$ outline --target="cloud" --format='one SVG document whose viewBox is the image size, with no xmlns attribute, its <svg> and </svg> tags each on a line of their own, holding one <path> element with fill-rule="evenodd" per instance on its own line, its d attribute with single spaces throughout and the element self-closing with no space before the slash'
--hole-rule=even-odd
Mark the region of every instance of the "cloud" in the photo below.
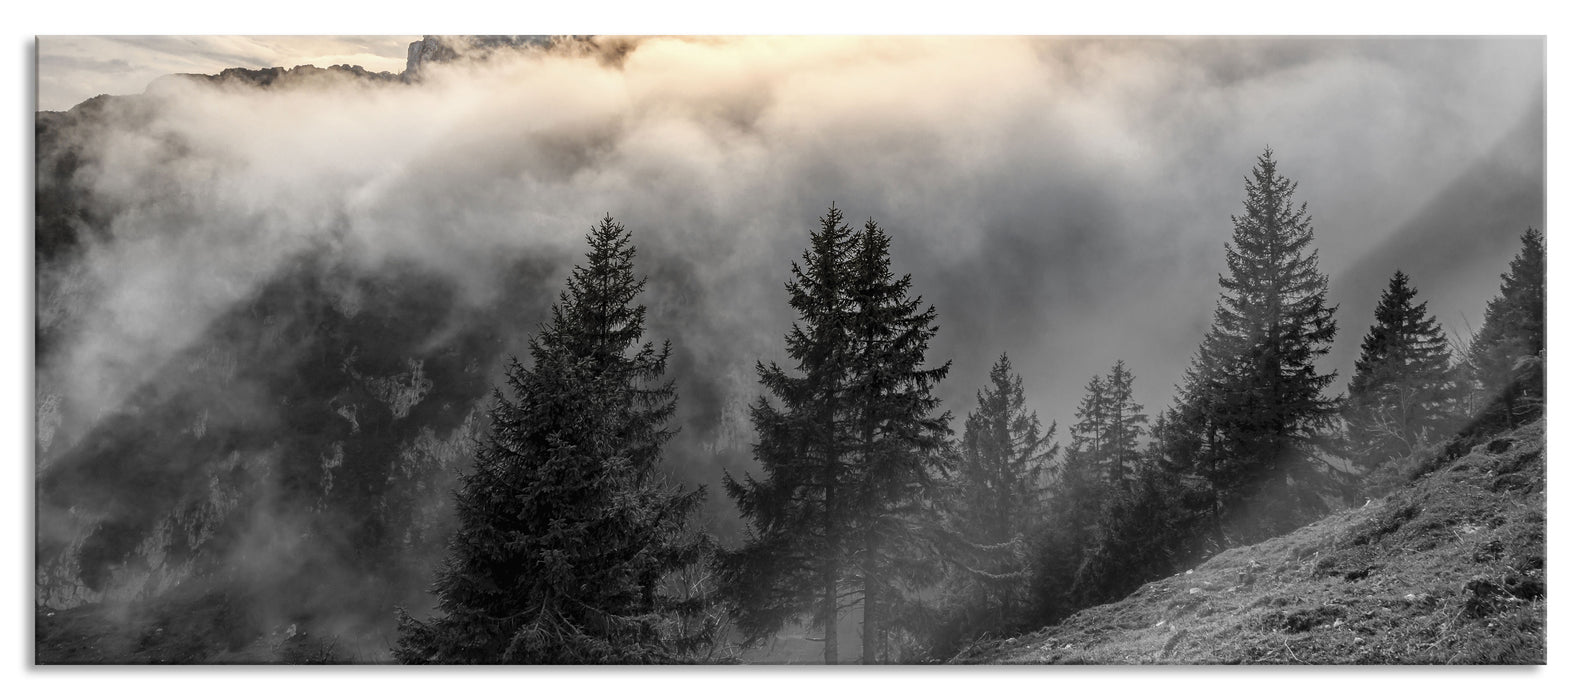
<svg viewBox="0 0 1582 700">
<path fill-rule="evenodd" d="M 87 147 L 101 159 L 85 177 L 95 196 L 118 205 L 107 245 L 93 250 L 86 265 L 105 293 L 95 308 L 122 364 L 146 366 L 191 339 L 206 319 L 243 297 L 286 257 L 325 240 L 362 265 L 409 259 L 460 280 L 475 300 L 489 298 L 488 261 L 507 250 L 571 259 L 587 225 L 608 211 L 638 231 L 644 264 L 684 271 L 696 290 L 697 327 L 677 327 L 656 313 L 652 322 L 682 346 L 720 344 L 708 354 L 741 365 L 774 356 L 789 319 L 780 285 L 820 211 L 834 200 L 857 219 L 873 216 L 895 236 L 897 265 L 942 312 L 935 356 L 958 359 L 945 391 L 959 414 L 997 352 L 1009 349 L 1037 406 L 1063 423 L 1086 376 L 1122 357 L 1137 368 L 1139 390 L 1151 410 L 1160 406 L 1209 318 L 1231 214 L 1240 208 L 1241 179 L 1266 143 L 1313 210 L 1322 267 L 1333 275 L 1357 265 L 1412 216 L 1472 169 L 1513 130 L 1533 130 L 1532 104 L 1542 98 L 1542 43 L 1517 39 L 748 38 L 642 39 L 615 65 L 584 57 L 539 57 L 437 66 L 420 85 L 336 82 L 273 90 L 160 83 L 146 125 L 108 129 Z M 148 51 L 224 61 L 271 54 L 273 44 L 259 39 L 141 38 L 130 42 Z M 1524 208 L 1494 216 L 1511 245 L 1490 247 L 1465 284 L 1487 297 L 1521 228 L 1542 223 Z M 102 383 L 110 361 L 82 351 L 67 359 L 68 375 Z M 1342 323 L 1357 336 L 1370 308 L 1346 305 Z M 667 309 L 665 281 L 655 280 L 650 302 Z M 1510 187 L 1541 188 L 1530 175 Z"/>
</svg>

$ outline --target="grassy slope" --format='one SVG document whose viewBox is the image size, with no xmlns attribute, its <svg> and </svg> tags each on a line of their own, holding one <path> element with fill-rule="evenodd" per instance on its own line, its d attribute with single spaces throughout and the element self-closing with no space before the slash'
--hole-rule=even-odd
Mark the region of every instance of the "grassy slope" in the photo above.
<svg viewBox="0 0 1582 700">
<path fill-rule="evenodd" d="M 1195 569 L 1143 586 L 1126 599 L 1080 612 L 1059 624 L 1021 637 L 979 645 L 958 656 L 957 663 L 1226 664 L 1542 664 L 1546 658 L 1545 508 L 1547 489 L 1543 420 L 1479 442 L 1458 458 L 1443 457 L 1424 464 L 1418 477 L 1388 496 L 1331 516 L 1288 535 L 1221 553 Z"/>
</svg>

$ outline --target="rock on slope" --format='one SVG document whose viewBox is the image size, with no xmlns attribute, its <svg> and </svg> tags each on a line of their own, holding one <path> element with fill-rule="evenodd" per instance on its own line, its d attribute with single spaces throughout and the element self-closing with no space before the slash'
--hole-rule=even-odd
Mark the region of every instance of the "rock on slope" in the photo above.
<svg viewBox="0 0 1582 700">
<path fill-rule="evenodd" d="M 1544 420 L 1502 434 L 1452 443 L 1440 454 L 1416 467 L 1413 480 L 1386 497 L 1334 515 L 1285 536 L 1224 552 L 1196 568 L 1143 586 L 1122 601 L 1084 610 L 1054 626 L 1021 637 L 979 645 L 958 655 L 956 663 L 1190 664 L 1545 664 L 1546 567 L 1545 546 L 1547 481 Z"/>
</svg>

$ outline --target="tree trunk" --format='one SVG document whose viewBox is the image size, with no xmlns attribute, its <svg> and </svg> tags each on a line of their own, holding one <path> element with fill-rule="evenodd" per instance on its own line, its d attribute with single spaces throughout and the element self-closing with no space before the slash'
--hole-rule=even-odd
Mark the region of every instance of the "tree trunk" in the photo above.
<svg viewBox="0 0 1582 700">
<path fill-rule="evenodd" d="M 869 665 L 876 663 L 878 615 L 877 607 L 878 589 L 876 577 L 877 565 L 876 543 L 871 526 L 865 536 L 863 601 L 862 656 L 862 664 Z"/>
<path fill-rule="evenodd" d="M 825 576 L 825 595 L 823 603 L 825 618 L 824 662 L 828 665 L 835 665 L 839 663 L 837 628 L 837 581 L 832 559 L 830 564 L 826 565 Z"/>
<path fill-rule="evenodd" d="M 1213 548 L 1217 550 L 1230 549 L 1229 538 L 1225 532 L 1223 519 L 1224 507 L 1220 497 L 1217 493 L 1214 498 L 1212 513 L 1212 536 L 1216 538 Z"/>
<path fill-rule="evenodd" d="M 1011 589 L 1009 585 L 1002 585 L 1000 593 L 1000 618 L 996 626 L 1002 629 L 1007 628 L 1011 617 Z"/>
<path fill-rule="evenodd" d="M 825 587 L 823 604 L 825 623 L 824 657 L 826 665 L 837 665 L 839 661 L 837 627 L 838 605 L 838 553 L 834 527 L 834 514 L 832 508 L 834 497 L 834 485 L 830 484 L 826 486 L 826 508 L 824 513 L 826 532 L 826 552 L 824 566 L 824 579 Z"/>
<path fill-rule="evenodd" d="M 863 478 L 869 485 L 862 491 L 859 502 L 861 509 L 860 516 L 866 523 L 863 536 L 864 551 L 862 565 L 863 587 L 862 661 L 864 665 L 876 664 L 878 613 L 877 605 L 878 573 L 877 539 L 875 528 L 879 500 L 873 485 L 875 467 L 873 461 L 874 428 L 867 417 L 863 431 L 861 464 L 864 470 Z"/>
<path fill-rule="evenodd" d="M 830 444 L 825 446 L 823 471 L 825 492 L 823 514 L 824 524 L 824 599 L 822 604 L 825 622 L 824 658 L 827 665 L 839 664 L 838 625 L 839 599 L 840 544 L 838 501 L 839 497 L 838 486 L 840 467 L 837 445 Z M 837 435 L 833 411 L 825 415 L 825 423 L 830 436 Z"/>
</svg>

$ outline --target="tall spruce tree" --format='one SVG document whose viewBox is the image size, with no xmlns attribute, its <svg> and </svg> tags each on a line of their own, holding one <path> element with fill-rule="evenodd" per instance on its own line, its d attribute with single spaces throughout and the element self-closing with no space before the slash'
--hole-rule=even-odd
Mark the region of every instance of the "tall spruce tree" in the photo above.
<svg viewBox="0 0 1582 700">
<path fill-rule="evenodd" d="M 1294 203 L 1295 183 L 1278 174 L 1272 150 L 1265 150 L 1245 184 L 1244 212 L 1233 218 L 1233 240 L 1225 246 L 1228 275 L 1220 275 L 1221 291 L 1212 326 L 1188 370 L 1170 434 L 1182 443 L 1165 449 L 1172 460 L 1185 460 L 1189 475 L 1207 486 L 1207 518 L 1218 547 L 1258 539 L 1293 528 L 1325 511 L 1323 492 L 1343 492 L 1343 476 L 1326 461 L 1330 430 L 1340 404 L 1323 393 L 1336 374 L 1318 372 L 1314 362 L 1329 351 L 1336 331 L 1335 308 L 1326 302 L 1328 278 L 1318 271 L 1313 229 L 1306 205 Z"/>
<path fill-rule="evenodd" d="M 1546 336 L 1545 310 L 1546 306 L 1545 242 L 1544 233 L 1529 227 L 1521 237 L 1521 248 L 1507 273 L 1502 273 L 1499 295 L 1487 304 L 1483 324 L 1470 343 L 1469 358 L 1473 372 L 1485 401 L 1501 412 L 1507 424 L 1513 425 L 1532 415 L 1545 398 Z"/>
<path fill-rule="evenodd" d="M 1435 318 L 1427 314 L 1426 302 L 1413 304 L 1417 291 L 1403 272 L 1396 270 L 1375 309 L 1375 321 L 1364 338 L 1343 410 L 1351 459 L 1369 468 L 1388 460 L 1404 456 L 1446 429 L 1452 419 L 1450 353 L 1444 332 Z"/>
<path fill-rule="evenodd" d="M 1053 423 L 1045 430 L 1035 412 L 1028 411 L 1022 378 L 1014 373 L 1007 354 L 1002 353 L 989 372 L 989 384 L 978 391 L 976 409 L 968 415 L 959 448 L 959 467 L 955 476 L 955 528 L 967 545 L 958 557 L 968 575 L 963 586 L 976 594 L 977 600 L 965 604 L 979 614 L 999 613 L 997 620 L 969 622 L 970 631 L 1004 628 L 1027 598 L 1029 565 L 1026 543 L 1041 515 L 1041 484 L 1051 475 L 1056 448 Z"/>
<path fill-rule="evenodd" d="M 948 413 L 936 413 L 940 402 L 933 389 L 948 373 L 949 363 L 929 368 L 926 358 L 929 342 L 938 331 L 934 307 L 923 308 L 921 296 L 911 296 L 911 275 L 895 275 L 891 268 L 890 238 L 871 217 L 858 235 L 850 281 L 853 315 L 853 390 L 848 401 L 855 417 L 856 438 L 855 471 L 857 477 L 855 519 L 862 601 L 862 661 L 875 664 L 891 629 L 905 622 L 894 618 L 903 597 L 934 582 L 941 574 L 933 509 L 942 498 L 943 460 L 951 432 Z"/>
<path fill-rule="evenodd" d="M 796 363 L 793 372 L 774 363 L 757 365 L 760 382 L 769 393 L 751 406 L 751 420 L 759 436 L 752 451 L 763 472 L 762 480 L 747 474 L 740 483 L 727 473 L 724 484 L 748 526 L 744 545 L 722 557 L 723 589 L 738 627 L 751 639 L 765 638 L 796 619 L 823 629 L 825 664 L 839 663 L 838 621 L 843 598 L 842 577 L 850 528 L 850 419 L 845 405 L 851 382 L 851 311 L 847 286 L 857 241 L 855 232 L 842 219 L 844 214 L 833 205 L 823 217 L 786 286 L 790 305 L 799 317 L 785 339 L 787 356 Z"/>
<path fill-rule="evenodd" d="M 678 637 L 678 618 L 699 602 L 668 597 L 664 579 L 706 555 L 712 543 L 687 527 L 704 490 L 688 493 L 665 486 L 656 470 L 675 404 L 673 386 L 662 379 L 670 348 L 643 341 L 645 308 L 633 303 L 645 283 L 633 275 L 634 248 L 629 233 L 607 215 L 589 234 L 586 262 L 575 268 L 547 323 L 529 343 L 530 367 L 512 358 L 505 373 L 512 397 L 496 389 L 489 431 L 456 494 L 459 524 L 435 583 L 438 614 L 425 622 L 401 612 L 395 657 L 403 663 L 646 663 L 678 660 L 712 631 L 705 629 L 690 639 Z"/>
<path fill-rule="evenodd" d="M 936 332 L 934 310 L 910 295 L 910 276 L 895 277 L 890 269 L 889 237 L 871 220 L 859 234 L 843 222 L 843 212 L 832 206 L 820 223 L 786 287 L 798 320 L 786 338 L 787 355 L 796 363 L 795 371 L 759 363 L 760 382 L 770 392 L 752 407 L 752 419 L 760 438 L 753 451 L 763 470 L 762 479 L 725 477 L 725 486 L 747 522 L 746 542 L 722 560 L 724 590 L 741 629 L 751 638 L 764 638 L 794 620 L 823 629 L 825 663 L 839 663 L 838 621 L 843 609 L 863 607 L 863 660 L 876 661 L 889 612 L 900 607 L 899 597 L 935 572 L 931 540 L 921 529 L 937 488 L 938 452 L 948 443 L 948 415 L 933 415 L 938 403 L 931 390 L 949 368 L 923 365 L 928 342 Z"/>
</svg>

